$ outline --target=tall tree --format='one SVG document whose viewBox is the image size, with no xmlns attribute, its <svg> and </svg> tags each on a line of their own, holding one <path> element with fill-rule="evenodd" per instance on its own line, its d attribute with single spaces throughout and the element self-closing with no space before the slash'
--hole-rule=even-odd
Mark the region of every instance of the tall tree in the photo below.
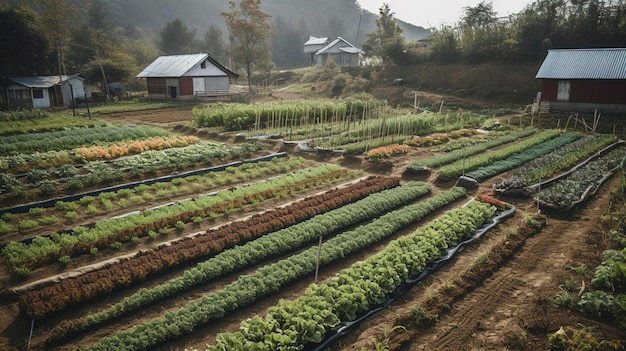
<svg viewBox="0 0 626 351">
<path fill-rule="evenodd" d="M 459 57 L 457 32 L 454 28 L 448 25 L 443 25 L 438 29 L 434 30 L 433 34 L 430 38 L 429 48 L 430 50 L 430 57 L 436 61 L 445 62 L 451 62 L 456 61 Z"/>
<path fill-rule="evenodd" d="M 84 65 L 95 57 L 103 54 L 108 50 L 112 49 L 115 45 L 114 28 L 112 22 L 112 17 L 109 7 L 100 0 L 91 0 L 86 4 L 84 16 L 77 27 L 79 29 L 72 32 L 71 52 L 68 55 L 77 66 Z"/>
<path fill-rule="evenodd" d="M 366 57 L 377 57 L 382 59 L 383 64 L 388 64 L 391 60 L 390 54 L 395 53 L 398 47 L 398 43 L 403 43 L 404 39 L 401 34 L 402 30 L 397 24 L 394 19 L 394 15 L 391 11 L 389 5 L 385 3 L 379 10 L 379 15 L 376 20 L 376 30 L 367 34 L 366 40 L 362 47 Z"/>
<path fill-rule="evenodd" d="M 464 7 L 465 15 L 461 20 L 460 47 L 461 52 L 468 61 L 473 62 L 479 62 L 492 59 L 498 56 L 499 48 L 503 41 L 503 28 L 499 24 L 492 3 L 487 3 L 483 1 L 474 7 Z"/>
<path fill-rule="evenodd" d="M 344 21 L 345 21 L 343 17 L 339 17 L 332 15 L 328 20 L 327 26 L 325 28 L 325 35 L 332 40 L 337 37 L 346 35 L 346 30 Z"/>
<path fill-rule="evenodd" d="M 40 9 L 43 24 L 46 29 L 46 33 L 49 35 L 57 50 L 58 75 L 67 74 L 65 63 L 65 50 L 70 38 L 69 27 L 77 10 L 65 0 L 36 0 L 35 3 Z"/>
<path fill-rule="evenodd" d="M 516 38 L 519 45 L 520 60 L 539 60 L 545 56 L 545 52 L 561 39 L 561 28 L 563 28 L 564 18 L 565 1 L 561 0 L 540 0 L 530 5 L 517 15 L 517 21 Z"/>
<path fill-rule="evenodd" d="M 227 59 L 227 54 L 222 31 L 217 26 L 212 24 L 209 28 L 204 35 L 204 41 L 201 47 L 208 52 L 212 57 L 216 59 L 221 63 L 225 62 Z"/>
<path fill-rule="evenodd" d="M 306 22 L 302 17 L 298 23 L 293 23 L 286 20 L 282 17 L 276 17 L 275 22 L 275 28 L 274 35 L 272 39 L 272 57 L 274 62 L 278 67 L 287 68 L 292 68 L 307 65 L 307 56 L 303 54 L 302 45 L 309 37 L 309 33 Z"/>
<path fill-rule="evenodd" d="M 191 53 L 194 48 L 195 29 L 190 31 L 187 26 L 184 25 L 181 19 L 178 18 L 167 23 L 160 33 L 159 48 L 163 54 L 170 55 Z"/>
<path fill-rule="evenodd" d="M 108 82 L 128 81 L 135 67 L 133 63 L 134 59 L 129 54 L 130 50 L 125 45 L 120 32 L 116 33 L 113 23 L 113 18 L 111 14 L 110 3 L 99 0 L 87 0 L 82 15 L 77 22 L 76 30 L 72 30 L 72 40 L 70 44 L 71 50 L 68 55 L 72 68 L 80 71 L 85 77 L 87 82 L 96 86 L 100 89 L 103 95 L 108 97 Z"/>
<path fill-rule="evenodd" d="M 230 11 L 219 13 L 225 20 L 226 25 L 230 33 L 231 43 L 231 54 L 234 61 L 243 65 L 247 75 L 249 91 L 252 93 L 252 74 L 256 67 L 263 69 L 270 66 L 270 47 L 269 40 L 272 35 L 272 27 L 268 22 L 269 14 L 265 13 L 260 10 L 261 0 L 241 0 L 239 6 L 232 0 L 228 2 Z"/>
<path fill-rule="evenodd" d="M 6 53 L 0 56 L 0 80 L 4 79 L 8 76 L 13 76 L 42 74 L 47 73 L 48 69 L 53 68 L 48 63 L 50 53 L 47 39 L 37 24 L 37 15 L 31 10 L 26 8 L 6 9 L 0 8 L 0 52 Z"/>
</svg>

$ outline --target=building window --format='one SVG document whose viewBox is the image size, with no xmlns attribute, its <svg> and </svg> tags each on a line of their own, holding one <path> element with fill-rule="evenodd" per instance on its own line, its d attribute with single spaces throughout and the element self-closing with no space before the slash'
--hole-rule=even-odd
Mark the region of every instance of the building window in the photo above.
<svg viewBox="0 0 626 351">
<path fill-rule="evenodd" d="M 201 62 L 201 69 L 206 69 L 206 61 L 202 61 L 204 62 Z"/>
<path fill-rule="evenodd" d="M 42 99 L 44 98 L 44 94 L 42 89 L 33 89 L 32 94 L 34 99 Z"/>
<path fill-rule="evenodd" d="M 571 86 L 570 81 L 559 81 L 558 83 L 557 98 L 558 101 L 569 101 L 570 99 L 570 94 Z"/>
</svg>

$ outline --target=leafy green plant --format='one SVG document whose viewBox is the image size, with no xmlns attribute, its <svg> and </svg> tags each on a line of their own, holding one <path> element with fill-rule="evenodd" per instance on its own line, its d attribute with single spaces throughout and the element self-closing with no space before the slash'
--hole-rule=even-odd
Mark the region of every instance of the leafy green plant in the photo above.
<svg viewBox="0 0 626 351">
<path fill-rule="evenodd" d="M 569 292 L 568 290 L 562 287 L 560 287 L 560 292 L 553 297 L 552 298 L 553 301 L 558 304 L 562 306 L 568 307 L 572 308 L 574 304 L 574 300 L 573 297 Z"/>
<path fill-rule="evenodd" d="M 621 288 L 626 287 L 626 249 L 620 250 L 605 250 L 603 253 L 603 260 L 600 266 L 595 269 L 592 283 L 595 287 L 602 288 L 607 288 L 613 290 L 621 289 Z"/>
<path fill-rule="evenodd" d="M 22 232 L 36 228 L 40 225 L 39 224 L 36 220 L 23 220 L 19 222 L 17 227 L 20 232 Z"/>
<path fill-rule="evenodd" d="M 589 194 L 589 190 L 597 189 L 599 181 L 611 174 L 611 171 L 618 167 L 624 160 L 626 156 L 626 147 L 621 147 L 611 151 L 607 154 L 588 163 L 583 167 L 577 169 L 564 179 L 560 180 L 546 189 L 537 194 L 534 198 L 542 208 L 560 211 L 565 211 L 570 209 L 578 203 L 584 200 L 583 195 Z"/>
</svg>

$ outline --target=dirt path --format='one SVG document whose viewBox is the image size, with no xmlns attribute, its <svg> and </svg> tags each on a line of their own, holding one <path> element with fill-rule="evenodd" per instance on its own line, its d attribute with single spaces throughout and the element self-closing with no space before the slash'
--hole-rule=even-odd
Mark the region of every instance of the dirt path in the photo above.
<svg viewBox="0 0 626 351">
<path fill-rule="evenodd" d="M 462 272 L 482 258 L 490 261 L 493 249 L 512 226 L 511 221 L 522 221 L 537 210 L 528 203 L 517 201 L 518 210 L 515 217 L 482 238 L 478 244 L 467 249 L 451 263 L 405 295 L 400 302 L 379 313 L 356 329 L 331 349 L 336 350 L 351 350 L 374 349 L 376 345 L 393 344 L 394 339 L 402 340 L 396 350 L 545 350 L 547 346 L 547 334 L 556 332 L 561 326 L 573 326 L 582 325 L 594 328 L 598 335 L 598 340 L 626 341 L 626 334 L 623 329 L 609 328 L 598 322 L 560 308 L 550 300 L 568 279 L 575 281 L 578 287 L 583 289 L 582 280 L 589 279 L 594 267 L 600 263 L 598 243 L 597 220 L 608 207 L 610 191 L 616 187 L 619 179 L 615 176 L 594 198 L 567 218 L 547 217 L 547 225 L 537 234 L 528 238 L 508 261 L 488 278 L 474 287 L 470 287 L 465 295 L 448 303 L 447 311 L 439 316 L 432 327 L 404 331 L 403 327 L 412 308 L 425 304 L 442 291 L 453 288 Z M 583 266 L 589 267 L 585 277 L 576 274 L 572 268 Z"/>
</svg>

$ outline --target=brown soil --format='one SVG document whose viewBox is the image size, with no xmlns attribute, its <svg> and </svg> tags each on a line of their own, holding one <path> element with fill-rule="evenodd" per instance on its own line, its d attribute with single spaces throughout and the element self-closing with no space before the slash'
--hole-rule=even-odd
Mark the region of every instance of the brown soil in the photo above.
<svg viewBox="0 0 626 351">
<path fill-rule="evenodd" d="M 576 313 L 556 306 L 548 299 L 560 291 L 559 286 L 569 279 L 576 281 L 579 288 L 588 287 L 593 268 L 598 265 L 605 239 L 598 229 L 599 218 L 606 212 L 610 202 L 609 195 L 617 186 L 619 180 L 614 176 L 589 202 L 565 216 L 548 216 L 541 230 L 529 230 L 525 224 L 526 218 L 537 216 L 537 210 L 529 200 L 505 199 L 517 207 L 517 215 L 487 233 L 441 269 L 413 288 L 392 305 L 368 319 L 330 348 L 337 350 L 546 350 L 548 333 L 556 332 L 561 326 L 592 326 L 597 340 L 625 341 L 626 337 L 624 330 L 586 318 Z M 281 298 L 295 298 L 314 280 L 312 276 L 274 294 L 254 305 L 240 310 L 215 323 L 197 328 L 194 332 L 156 348 L 162 350 L 203 349 L 207 342 L 214 342 L 216 333 L 236 330 L 241 320 L 258 314 L 262 315 Z M 246 272 L 239 272 L 215 283 L 195 289 L 177 297 L 149 307 L 134 315 L 125 317 L 53 349 L 67 350 L 85 346 L 101 338 L 184 305 L 187 301 L 227 284 Z M 117 123 L 149 123 L 183 133 L 192 133 L 209 139 L 234 142 L 234 136 L 225 136 L 216 131 L 200 131 L 186 126 L 192 117 L 188 108 L 102 115 L 98 117 Z M 302 156 L 317 162 L 333 162 L 349 168 L 363 169 L 366 173 L 411 178 L 403 172 L 411 160 L 429 155 L 424 151 L 412 151 L 408 154 L 382 162 L 372 163 L 357 157 L 305 153 L 292 146 L 275 144 L 272 149 L 286 151 L 295 156 Z M 27 350 L 30 322 L 20 313 L 16 302 L 4 299 L 0 304 L 0 350 Z M 72 318 L 103 307 L 140 288 L 153 285 L 170 277 L 175 273 L 123 291 L 36 324 L 31 350 L 43 350 L 42 343 L 51 327 L 63 318 Z M 369 251 L 351 256 L 334 266 L 320 270 L 320 280 L 326 279 L 340 270 L 380 249 L 382 244 Z M 493 180 L 483 183 L 469 194 L 490 194 Z M 454 185 L 434 183 L 434 177 L 426 175 L 420 179 L 433 183 L 435 193 Z M 580 276 L 570 268 L 584 265 L 590 267 L 585 276 Z M 424 308 L 425 316 L 416 318 L 417 305 Z M 267 206 L 279 205 L 276 201 Z"/>
</svg>

